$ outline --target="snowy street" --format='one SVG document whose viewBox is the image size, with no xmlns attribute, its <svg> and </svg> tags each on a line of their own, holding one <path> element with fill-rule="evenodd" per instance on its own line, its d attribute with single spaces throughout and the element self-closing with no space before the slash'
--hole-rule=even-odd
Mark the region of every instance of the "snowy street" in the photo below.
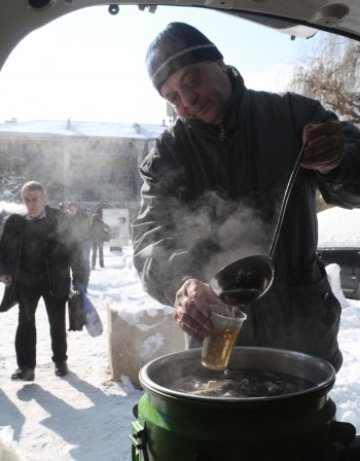
<svg viewBox="0 0 360 461">
<path fill-rule="evenodd" d="M 31 461 L 98 461 L 131 461 L 131 446 L 128 437 L 131 431 L 131 422 L 135 419 L 131 410 L 142 394 L 124 377 L 121 383 L 111 381 L 108 368 L 107 317 L 106 304 L 117 303 L 124 309 L 144 309 L 157 304 L 143 293 L 132 262 L 130 246 L 121 253 L 105 251 L 105 269 L 95 269 L 91 275 L 89 293 L 103 321 L 104 333 L 95 339 L 85 331 L 68 333 L 68 349 L 70 374 L 65 379 L 55 378 L 51 355 L 47 320 L 44 306 L 40 304 L 37 311 L 38 343 L 36 376 L 34 383 L 13 382 L 9 377 L 16 367 L 14 348 L 17 308 L 0 315 L 0 441 L 20 454 L 16 459 Z M 337 419 L 353 423 L 360 433 L 360 349 L 359 345 L 360 315 L 359 303 L 348 300 L 348 306 L 343 308 L 340 343 L 344 356 L 344 364 L 337 377 L 335 386 L 330 393 L 337 406 Z M 1 461 L 8 460 L 0 456 Z"/>
</svg>

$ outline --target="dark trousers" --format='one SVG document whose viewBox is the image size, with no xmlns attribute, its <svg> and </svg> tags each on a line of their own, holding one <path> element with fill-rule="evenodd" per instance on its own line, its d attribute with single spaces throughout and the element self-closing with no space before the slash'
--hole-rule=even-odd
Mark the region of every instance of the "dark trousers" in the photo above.
<svg viewBox="0 0 360 461">
<path fill-rule="evenodd" d="M 19 310 L 19 317 L 17 330 L 15 340 L 15 346 L 17 358 L 17 363 L 20 368 L 27 367 L 34 369 L 36 365 L 36 333 L 35 314 L 40 297 L 44 299 L 50 327 L 51 345 L 53 354 L 52 359 L 55 362 L 67 360 L 67 349 L 66 328 L 65 315 L 67 298 L 54 298 L 47 288 L 39 287 L 30 287 L 18 286 Z"/>
<path fill-rule="evenodd" d="M 99 263 L 102 268 L 104 265 L 104 258 L 103 247 L 104 243 L 100 241 L 94 241 L 92 245 L 92 267 L 94 268 L 96 264 L 97 252 L 98 250 L 99 252 Z"/>
</svg>

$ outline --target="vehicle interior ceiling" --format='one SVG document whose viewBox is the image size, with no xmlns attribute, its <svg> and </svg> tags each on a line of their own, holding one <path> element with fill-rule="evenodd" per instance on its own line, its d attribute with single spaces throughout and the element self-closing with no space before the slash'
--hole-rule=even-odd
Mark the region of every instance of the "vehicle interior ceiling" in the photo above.
<svg viewBox="0 0 360 461">
<path fill-rule="evenodd" d="M 268 26 L 291 35 L 291 36 L 310 37 L 320 30 L 331 32 L 354 39 L 359 40 L 360 30 L 360 4 L 358 0 L 345 0 L 335 3 L 330 3 L 326 0 L 299 1 L 295 0 L 209 0 L 205 2 L 201 0 L 150 0 L 146 2 L 141 2 L 128 0 L 124 2 L 120 1 L 83 0 L 1 0 L 2 13 L 0 17 L 0 70 L 11 52 L 24 37 L 34 30 L 61 16 L 85 7 L 105 5 L 116 15 L 116 8 L 122 5 L 137 5 L 142 9 L 148 8 L 153 10 L 157 7 L 164 6 L 192 6 L 208 8 L 221 11 Z"/>
</svg>

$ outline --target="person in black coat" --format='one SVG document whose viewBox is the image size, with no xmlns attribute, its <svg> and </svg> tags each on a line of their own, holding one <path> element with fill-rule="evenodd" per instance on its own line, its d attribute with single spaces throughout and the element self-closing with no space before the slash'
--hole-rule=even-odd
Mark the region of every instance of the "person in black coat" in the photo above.
<svg viewBox="0 0 360 461">
<path fill-rule="evenodd" d="M 0 281 L 6 285 L 5 291 L 15 288 L 16 298 L 19 304 L 19 317 L 15 340 L 15 345 L 18 368 L 12 376 L 13 380 L 33 381 L 35 376 L 34 370 L 36 365 L 36 333 L 35 314 L 40 297 L 44 299 L 50 326 L 51 345 L 53 354 L 52 359 L 55 365 L 55 374 L 62 377 L 68 373 L 67 360 L 67 347 L 65 313 L 71 285 L 71 270 L 73 285 L 83 284 L 84 270 L 80 245 L 74 240 L 68 215 L 60 210 L 48 206 L 44 188 L 39 182 L 31 181 L 23 185 L 21 195 L 27 210 L 26 215 L 13 214 L 6 220 L 0 242 Z"/>
<path fill-rule="evenodd" d="M 99 261 L 100 267 L 104 268 L 104 254 L 103 250 L 104 242 L 108 239 L 110 228 L 102 219 L 98 214 L 93 214 L 91 218 L 90 231 L 90 236 L 92 243 L 92 269 L 95 269 L 97 256 L 97 250 L 99 253 Z"/>
<path fill-rule="evenodd" d="M 316 193 L 319 189 L 326 202 L 347 208 L 360 208 L 360 131 L 352 124 L 339 120 L 335 114 L 328 111 L 317 101 L 292 93 L 278 94 L 247 89 L 239 70 L 225 63 L 221 51 L 203 34 L 189 24 L 173 22 L 158 34 L 148 47 L 146 61 L 149 75 L 156 90 L 174 109 L 178 116 L 175 122 L 157 138 L 151 151 L 140 165 L 142 184 L 140 209 L 132 224 L 134 263 L 145 290 L 161 303 L 174 306 L 174 319 L 185 333 L 188 347 L 200 347 L 213 328 L 211 307 L 219 302 L 208 283 L 222 267 L 248 256 L 268 254 L 286 185 L 301 151 L 301 168 L 296 178 L 272 261 L 275 272 L 273 284 L 263 297 L 242 307 L 247 316 L 236 345 L 285 349 L 311 354 L 330 361 L 337 371 L 341 367 L 342 357 L 337 338 L 340 323 L 341 307 L 330 287 L 324 266 L 316 254 L 317 240 Z"/>
<path fill-rule="evenodd" d="M 70 220 L 72 225 L 72 230 L 74 237 L 78 242 L 81 245 L 82 251 L 83 262 L 85 270 L 84 282 L 82 288 L 86 292 L 88 285 L 91 271 L 90 264 L 91 241 L 90 236 L 90 218 L 87 212 L 83 209 L 80 206 L 77 202 L 71 202 L 68 206 L 67 211 L 70 216 Z"/>
</svg>

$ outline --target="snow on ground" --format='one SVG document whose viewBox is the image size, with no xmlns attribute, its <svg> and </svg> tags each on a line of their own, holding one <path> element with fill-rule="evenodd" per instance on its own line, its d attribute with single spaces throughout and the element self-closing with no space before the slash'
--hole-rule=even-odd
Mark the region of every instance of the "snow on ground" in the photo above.
<svg viewBox="0 0 360 461">
<path fill-rule="evenodd" d="M 106 307 L 107 303 L 127 301 L 127 293 L 133 291 L 133 286 L 139 284 L 134 270 L 130 263 L 129 250 L 123 254 L 105 252 L 105 263 L 107 267 L 92 272 L 89 288 L 89 295 L 98 309 L 104 326 L 104 333 L 98 337 L 90 337 L 86 330 L 68 333 L 68 350 L 70 374 L 62 380 L 54 376 L 51 354 L 48 323 L 44 306 L 40 303 L 37 312 L 37 325 L 38 339 L 36 377 L 34 383 L 12 382 L 9 377 L 16 367 L 14 347 L 14 337 L 17 320 L 17 307 L 0 315 L 0 429 L 0 440 L 5 440 L 9 445 L 9 426 L 12 430 L 14 440 L 28 461 L 67 461 L 71 460 L 84 461 L 129 461 L 131 451 L 128 436 L 131 432 L 131 423 L 134 419 L 131 409 L 141 396 L 141 392 L 133 387 L 125 376 L 121 382 L 111 382 L 108 366 L 107 319 Z M 142 294 L 141 303 L 146 298 Z"/>
<path fill-rule="evenodd" d="M 55 377 L 51 358 L 48 324 L 43 304 L 39 304 L 37 313 L 38 343 L 36 377 L 34 383 L 12 382 L 9 377 L 16 367 L 14 348 L 14 337 L 17 320 L 17 307 L 8 312 L 0 314 L 0 442 L 13 452 L 13 457 L 7 458 L 0 453 L 0 461 L 26 460 L 31 461 L 131 461 L 131 447 L 128 436 L 131 432 L 131 423 L 134 419 L 132 409 L 142 395 L 124 376 L 121 382 L 114 382 L 110 379 L 107 336 L 107 304 L 118 305 L 120 309 L 134 312 L 138 309 L 153 308 L 157 303 L 144 294 L 132 263 L 131 248 L 127 246 L 122 253 L 105 251 L 105 268 L 93 271 L 91 275 L 89 294 L 97 308 L 104 324 L 104 333 L 97 338 L 90 337 L 86 330 L 68 333 L 70 375 L 62 379 Z M 360 303 L 348 299 L 343 311 L 339 340 L 344 357 L 344 364 L 337 376 L 336 383 L 330 394 L 337 406 L 337 420 L 352 422 L 360 433 Z"/>
</svg>

